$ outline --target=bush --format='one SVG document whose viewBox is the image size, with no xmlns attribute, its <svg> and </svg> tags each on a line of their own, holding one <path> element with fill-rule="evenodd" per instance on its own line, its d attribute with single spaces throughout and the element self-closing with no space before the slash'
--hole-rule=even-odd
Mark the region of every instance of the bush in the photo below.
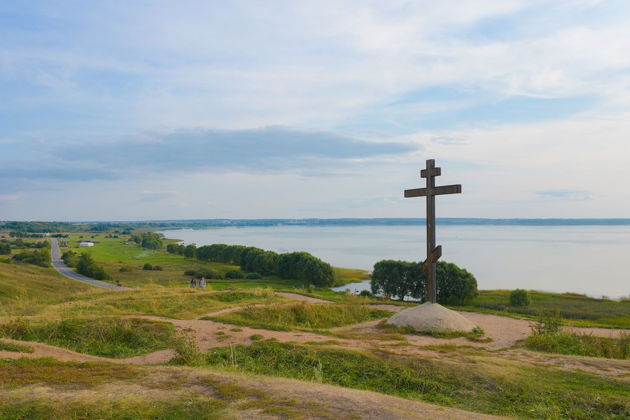
<svg viewBox="0 0 630 420">
<path fill-rule="evenodd" d="M 119 268 L 119 272 L 131 272 L 133 270 L 132 267 L 126 266 L 122 266 Z"/>
<path fill-rule="evenodd" d="M 509 300 L 510 306 L 517 307 L 525 307 L 530 305 L 531 299 L 528 291 L 523 289 L 516 289 L 511 292 L 509 296 Z"/>
<path fill-rule="evenodd" d="M 152 264 L 148 263 L 144 263 L 143 268 L 141 269 L 149 271 L 154 269 L 153 268 Z"/>
<path fill-rule="evenodd" d="M 401 301 L 406 296 L 424 300 L 428 299 L 426 287 L 426 277 L 421 268 L 421 263 L 389 260 L 385 260 L 375 263 L 371 281 L 371 290 L 373 294 L 381 293 L 387 297 L 397 296 Z M 456 305 L 468 305 L 478 295 L 476 278 L 470 273 L 451 263 L 439 261 L 437 265 L 437 302 L 441 304 Z"/>
<path fill-rule="evenodd" d="M 39 249 L 31 251 L 24 251 L 17 254 L 12 257 L 12 261 L 20 263 L 30 264 L 45 267 L 49 267 L 51 264 L 51 257 L 50 252 L 46 249 Z"/>
<path fill-rule="evenodd" d="M 255 280 L 260 279 L 262 278 L 261 274 L 260 274 L 256 272 L 251 272 L 253 273 L 248 273 L 245 278 L 251 280 Z"/>
<path fill-rule="evenodd" d="M 363 290 L 358 294 L 361 296 L 367 297 L 371 297 L 374 295 L 368 290 Z"/>
<path fill-rule="evenodd" d="M 224 275 L 226 279 L 243 279 L 244 277 L 243 273 L 240 271 L 234 270 L 233 270 L 226 272 L 225 275 Z"/>
<path fill-rule="evenodd" d="M 131 240 L 138 244 L 144 248 L 156 250 L 161 249 L 163 245 L 162 242 L 161 235 L 153 232 L 145 232 L 140 235 L 135 235 L 131 237 Z"/>
<path fill-rule="evenodd" d="M 11 248 L 10 244 L 6 243 L 0 243 L 0 255 L 7 255 L 11 254 Z"/>
<path fill-rule="evenodd" d="M 163 271 L 163 268 L 161 267 L 162 266 L 156 265 L 151 268 L 155 271 Z"/>
<path fill-rule="evenodd" d="M 387 298 L 396 297 L 402 301 L 407 295 L 417 299 L 425 297 L 426 280 L 421 271 L 419 263 L 389 260 L 383 260 L 375 263 L 371 281 L 371 290 L 372 294 L 383 294 Z"/>
<path fill-rule="evenodd" d="M 192 244 L 185 246 L 184 250 L 183 255 L 188 258 L 195 258 L 196 256 L 196 254 L 197 248 L 195 244 Z"/>
<path fill-rule="evenodd" d="M 78 260 L 76 268 L 77 268 L 77 272 L 91 278 L 99 280 L 108 280 L 112 277 L 108 275 L 102 267 L 97 265 L 95 261 L 92 258 L 90 254 L 86 253 L 82 253 Z"/>
<path fill-rule="evenodd" d="M 62 254 L 62 259 L 64 262 L 68 267 L 75 267 L 78 261 L 78 254 L 72 250 L 68 250 Z"/>
<path fill-rule="evenodd" d="M 193 276 L 197 278 L 199 278 L 203 277 L 207 279 L 222 279 L 221 275 L 217 272 L 213 270 L 205 269 L 201 269 L 197 270 L 186 270 L 183 275 L 189 276 Z"/>
<path fill-rule="evenodd" d="M 295 252 L 293 253 L 281 254 L 278 259 L 277 266 L 278 275 L 282 278 L 293 278 L 318 287 L 325 287 L 332 286 L 335 282 L 335 274 L 331 265 L 321 260 L 306 252 Z"/>
</svg>

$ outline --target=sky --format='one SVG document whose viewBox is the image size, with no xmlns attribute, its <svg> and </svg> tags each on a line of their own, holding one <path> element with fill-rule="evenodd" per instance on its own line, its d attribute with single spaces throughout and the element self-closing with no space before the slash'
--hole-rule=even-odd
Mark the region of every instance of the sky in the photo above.
<svg viewBox="0 0 630 420">
<path fill-rule="evenodd" d="M 299 1 L 125 1 L 89 2 L 65 0 L 31 1 L 1 0 L 0 5 L 0 220 L 137 220 L 233 218 L 424 217 L 423 199 L 403 199 L 403 189 L 423 187 L 419 172 L 429 158 L 443 169 L 437 185 L 462 183 L 463 194 L 437 197 L 437 215 L 443 217 L 532 218 L 557 217 L 630 217 L 630 1 L 599 0 Z"/>
</svg>

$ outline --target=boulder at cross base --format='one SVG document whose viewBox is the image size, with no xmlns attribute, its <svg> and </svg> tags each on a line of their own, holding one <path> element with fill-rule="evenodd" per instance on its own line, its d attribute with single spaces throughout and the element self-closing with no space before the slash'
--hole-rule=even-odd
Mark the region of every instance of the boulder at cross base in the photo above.
<svg viewBox="0 0 630 420">
<path fill-rule="evenodd" d="M 443 331 L 446 332 L 471 332 L 476 326 L 470 321 L 463 316 L 456 312 L 446 308 L 437 303 L 427 302 L 423 304 L 403 310 L 392 316 L 386 323 L 398 327 L 410 327 L 419 332 Z"/>
</svg>

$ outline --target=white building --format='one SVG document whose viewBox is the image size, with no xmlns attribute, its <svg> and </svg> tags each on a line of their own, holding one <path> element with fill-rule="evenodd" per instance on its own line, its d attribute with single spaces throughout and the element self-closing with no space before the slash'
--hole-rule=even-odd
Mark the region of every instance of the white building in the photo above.
<svg viewBox="0 0 630 420">
<path fill-rule="evenodd" d="M 93 242 L 85 241 L 79 243 L 79 247 L 93 247 L 94 245 L 94 243 Z"/>
</svg>

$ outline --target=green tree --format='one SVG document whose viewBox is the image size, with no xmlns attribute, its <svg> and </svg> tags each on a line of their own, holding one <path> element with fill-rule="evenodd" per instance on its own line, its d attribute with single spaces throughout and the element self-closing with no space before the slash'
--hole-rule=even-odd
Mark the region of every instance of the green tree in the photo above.
<svg viewBox="0 0 630 420">
<path fill-rule="evenodd" d="M 111 279 L 111 275 L 110 277 L 101 266 L 98 266 L 89 253 L 82 253 L 79 258 L 76 266 L 77 272 L 91 278 L 99 280 L 106 280 Z"/>
<path fill-rule="evenodd" d="M 388 297 L 396 297 L 401 300 L 406 296 L 424 300 L 427 300 L 426 277 L 421 268 L 421 263 L 389 260 L 383 260 L 375 264 L 371 282 L 371 289 L 373 294 L 382 294 Z M 467 305 L 477 296 L 477 282 L 473 275 L 464 269 L 459 268 L 455 264 L 439 261 L 437 265 L 438 284 L 437 289 L 437 302 L 442 304 L 457 305 Z"/>
<path fill-rule="evenodd" d="M 421 268 L 419 263 L 389 260 L 383 260 L 375 264 L 371 281 L 371 289 L 373 294 L 382 294 L 388 297 L 396 297 L 401 300 L 408 296 L 418 299 L 425 297 L 425 290 L 426 280 L 421 272 Z"/>
<path fill-rule="evenodd" d="M 188 258 L 195 258 L 196 254 L 197 248 L 195 244 L 190 244 L 186 246 L 184 250 L 184 256 Z"/>
<path fill-rule="evenodd" d="M 522 307 L 529 306 L 531 302 L 531 299 L 528 291 L 523 289 L 516 289 L 510 292 L 509 299 L 510 306 L 517 307 Z"/>
<path fill-rule="evenodd" d="M 0 243 L 0 255 L 7 255 L 11 254 L 11 247 L 9 243 Z"/>
</svg>

